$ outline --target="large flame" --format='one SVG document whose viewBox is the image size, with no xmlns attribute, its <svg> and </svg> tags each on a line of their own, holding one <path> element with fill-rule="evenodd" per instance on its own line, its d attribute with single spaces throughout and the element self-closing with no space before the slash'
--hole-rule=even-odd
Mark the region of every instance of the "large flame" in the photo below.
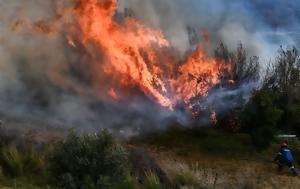
<svg viewBox="0 0 300 189">
<path fill-rule="evenodd" d="M 171 44 L 162 33 L 160 30 L 152 29 L 142 24 L 132 17 L 127 17 L 118 23 L 114 17 L 117 9 L 117 0 L 79 0 L 75 8 L 75 13 L 79 19 L 79 24 L 81 31 L 81 41 L 83 45 L 93 44 L 104 56 L 104 60 L 93 60 L 99 65 L 96 69 L 118 80 L 119 84 L 125 87 L 135 85 L 148 96 L 154 98 L 160 105 L 172 109 L 175 104 L 179 101 L 189 102 L 192 97 L 199 95 L 205 96 L 211 87 L 218 83 L 220 79 L 219 74 L 221 69 L 229 69 L 231 68 L 214 58 L 208 56 L 203 48 L 199 48 L 188 56 L 185 62 L 180 64 L 168 56 L 166 49 L 171 49 Z M 108 93 L 116 99 L 117 93 L 113 90 L 114 86 L 110 86 Z M 69 44 L 75 48 L 73 41 L 69 39 Z"/>
</svg>

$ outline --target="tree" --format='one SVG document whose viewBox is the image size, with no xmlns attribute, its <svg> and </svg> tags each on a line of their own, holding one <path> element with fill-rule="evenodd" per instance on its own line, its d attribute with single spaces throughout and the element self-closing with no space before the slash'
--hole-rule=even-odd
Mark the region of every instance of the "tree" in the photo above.
<svg viewBox="0 0 300 189">
<path fill-rule="evenodd" d="M 253 96 L 246 106 L 241 115 L 242 127 L 243 131 L 251 134 L 254 145 L 259 148 L 263 148 L 267 147 L 271 142 L 273 138 L 274 133 L 277 129 L 278 124 L 281 119 L 283 114 L 282 110 L 278 108 L 277 104 L 280 99 L 280 95 L 271 90 L 259 90 L 254 93 Z"/>
<path fill-rule="evenodd" d="M 295 47 L 284 50 L 283 48 L 280 48 L 278 56 L 275 63 L 270 65 L 267 70 L 263 84 L 263 89 L 271 90 L 280 94 L 280 101 L 277 106 L 283 111 L 283 115 L 280 124 L 279 128 L 284 131 L 289 132 L 295 131 L 300 134 L 300 76 L 300 58 L 298 50 Z"/>
<path fill-rule="evenodd" d="M 220 70 L 220 78 L 223 84 L 227 84 L 229 80 L 234 81 L 235 86 L 241 85 L 242 84 L 246 82 L 255 81 L 259 80 L 259 58 L 256 56 L 250 57 L 248 58 L 246 51 L 246 50 L 241 43 L 239 44 L 238 45 L 236 52 L 230 52 L 226 46 L 222 43 L 221 43 L 217 49 L 215 51 L 215 57 L 219 59 L 227 64 L 229 64 L 231 68 L 232 68 L 230 72 L 224 71 L 225 70 Z"/>
<path fill-rule="evenodd" d="M 286 95 L 290 95 L 296 92 L 299 92 L 300 84 L 300 58 L 298 50 L 295 47 L 285 50 L 281 47 L 279 51 L 279 55 L 277 58 L 275 63 L 270 65 L 269 66 L 265 75 L 264 84 L 263 83 L 263 88 L 272 89 L 276 90 Z"/>
<path fill-rule="evenodd" d="M 214 109 L 216 110 L 217 122 L 221 129 L 222 128 L 228 130 L 232 132 L 237 132 L 240 128 L 240 122 L 239 117 L 241 110 L 244 106 L 246 102 L 244 98 L 244 91 L 238 89 L 241 89 L 241 86 L 250 82 L 257 82 L 259 79 L 259 60 L 257 56 L 252 57 L 248 57 L 246 50 L 240 42 L 235 52 L 230 52 L 226 46 L 222 42 L 215 51 L 215 57 L 226 64 L 232 69 L 220 70 L 220 83 L 219 88 L 224 88 L 222 89 L 228 92 L 218 100 L 223 103 L 216 103 Z M 218 108 L 219 104 L 226 104 L 226 107 L 219 107 Z"/>
</svg>

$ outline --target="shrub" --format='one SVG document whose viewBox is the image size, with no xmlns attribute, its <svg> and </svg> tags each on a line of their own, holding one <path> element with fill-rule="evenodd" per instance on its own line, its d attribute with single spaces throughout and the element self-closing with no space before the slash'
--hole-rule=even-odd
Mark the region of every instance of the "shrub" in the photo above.
<svg viewBox="0 0 300 189">
<path fill-rule="evenodd" d="M 127 157 L 127 152 L 119 145 L 114 141 L 112 135 L 107 130 L 103 130 L 96 134 L 80 136 L 72 132 L 65 140 L 55 144 L 53 149 L 50 154 L 49 159 L 49 172 L 53 182 L 59 187 L 68 189 L 85 188 L 93 188 L 97 189 L 108 188 L 112 188 L 125 179 L 128 172 L 127 166 L 128 162 Z"/>
</svg>

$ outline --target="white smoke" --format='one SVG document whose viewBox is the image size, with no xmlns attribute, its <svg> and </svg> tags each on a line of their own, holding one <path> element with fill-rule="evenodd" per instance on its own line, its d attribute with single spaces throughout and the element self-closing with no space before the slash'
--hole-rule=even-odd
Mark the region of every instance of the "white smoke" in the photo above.
<svg viewBox="0 0 300 189">
<path fill-rule="evenodd" d="M 287 14 L 287 7 L 296 11 L 297 7 L 300 8 L 300 4 L 295 1 L 291 2 L 269 1 L 264 2 L 245 0 L 246 1 L 232 0 L 227 1 L 219 0 L 210 1 L 208 0 L 144 0 L 119 0 L 120 5 L 119 10 L 121 11 L 127 8 L 132 9 L 136 17 L 141 20 L 163 30 L 174 46 L 184 52 L 190 47 L 186 30 L 188 26 L 194 27 L 199 33 L 207 31 L 210 35 L 211 49 L 215 48 L 216 45 L 222 41 L 228 46 L 230 50 L 235 50 L 239 42 L 242 42 L 247 50 L 249 56 L 259 56 L 263 63 L 267 64 L 276 53 L 280 45 L 289 46 L 296 45 L 293 35 L 285 35 L 277 38 L 272 36 L 278 40 L 272 40 L 264 35 L 265 32 L 274 33 L 278 30 L 289 31 L 289 27 L 278 25 L 278 28 L 272 28 L 269 24 L 270 20 L 265 20 L 263 14 L 268 11 L 273 12 L 278 11 L 278 14 Z M 289 19 L 290 25 L 294 25 L 293 27 L 299 28 L 299 22 L 295 19 Z M 278 15 L 278 23 L 283 22 L 287 17 Z M 288 16 L 293 18 L 293 13 Z M 295 7 L 289 7 L 291 3 Z M 279 13 L 282 8 L 283 13 Z M 276 4 L 280 5 L 278 8 Z"/>
</svg>

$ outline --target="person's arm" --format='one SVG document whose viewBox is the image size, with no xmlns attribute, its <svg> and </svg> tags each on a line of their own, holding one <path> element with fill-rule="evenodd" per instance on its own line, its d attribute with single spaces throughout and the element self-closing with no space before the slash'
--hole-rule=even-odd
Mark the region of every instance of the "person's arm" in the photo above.
<svg viewBox="0 0 300 189">
<path fill-rule="evenodd" d="M 274 160 L 274 161 L 278 161 L 280 158 L 282 154 L 280 150 L 275 157 Z"/>
</svg>

